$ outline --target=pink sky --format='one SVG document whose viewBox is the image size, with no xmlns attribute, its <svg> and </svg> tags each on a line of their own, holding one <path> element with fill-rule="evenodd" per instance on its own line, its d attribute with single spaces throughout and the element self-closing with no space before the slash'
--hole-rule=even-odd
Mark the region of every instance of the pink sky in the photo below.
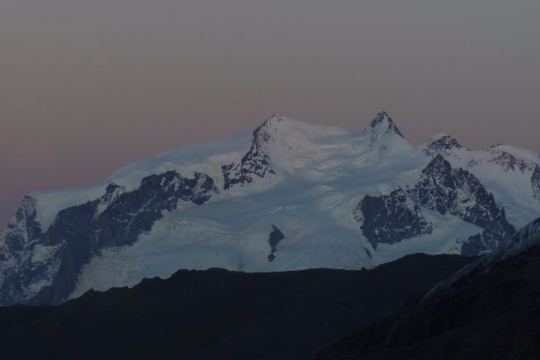
<svg viewBox="0 0 540 360">
<path fill-rule="evenodd" d="M 493 144 L 507 143 L 539 151 L 540 115 L 540 2 L 491 0 L 439 2 L 425 0 L 409 2 L 387 0 L 362 2 L 309 0 L 260 2 L 247 0 L 209 1 L 76 0 L 26 1 L 5 0 L 0 6 L 0 169 L 0 228 L 15 212 L 25 194 L 37 190 L 91 184 L 101 180 L 117 168 L 169 149 L 214 139 L 255 126 L 273 113 L 312 123 L 363 129 L 379 110 L 387 110 L 407 139 L 417 145 L 439 132 L 450 133 L 467 147 L 486 148 Z"/>
</svg>

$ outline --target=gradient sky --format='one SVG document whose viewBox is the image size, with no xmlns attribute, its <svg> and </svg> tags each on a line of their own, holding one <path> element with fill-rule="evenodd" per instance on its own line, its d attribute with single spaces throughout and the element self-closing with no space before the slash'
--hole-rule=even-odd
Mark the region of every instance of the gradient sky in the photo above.
<svg viewBox="0 0 540 360">
<path fill-rule="evenodd" d="M 387 110 L 411 144 L 420 144 L 437 132 L 448 132 L 469 148 L 485 148 L 501 142 L 540 151 L 540 0 L 463 0 L 444 1 L 422 0 L 369 0 L 365 1 L 291 0 L 1 0 L 0 9 L 0 228 L 15 212 L 25 194 L 37 190 L 96 183 L 121 166 L 170 149 L 217 138 L 255 126 L 274 113 L 317 124 L 363 129 L 379 110 Z"/>
</svg>

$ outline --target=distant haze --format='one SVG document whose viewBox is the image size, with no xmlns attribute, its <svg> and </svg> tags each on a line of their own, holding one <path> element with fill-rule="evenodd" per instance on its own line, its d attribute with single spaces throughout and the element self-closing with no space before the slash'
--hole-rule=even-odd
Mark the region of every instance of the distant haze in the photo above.
<svg viewBox="0 0 540 360">
<path fill-rule="evenodd" d="M 257 125 L 274 113 L 317 124 L 363 129 L 379 110 L 387 110 L 410 143 L 418 145 L 437 132 L 451 133 L 465 146 L 484 149 L 499 142 L 540 150 L 540 0 L 415 1 L 231 0 L 91 0 L 1 0 L 0 11 L 0 228 L 15 212 L 25 194 L 36 190 L 93 184 L 123 165 L 174 148 L 214 139 Z"/>
</svg>

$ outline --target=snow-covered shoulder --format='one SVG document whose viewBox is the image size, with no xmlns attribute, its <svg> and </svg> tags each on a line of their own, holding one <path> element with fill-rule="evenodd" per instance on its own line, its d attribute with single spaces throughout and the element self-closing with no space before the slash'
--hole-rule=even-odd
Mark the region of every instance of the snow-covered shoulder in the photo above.
<svg viewBox="0 0 540 360">
<path fill-rule="evenodd" d="M 104 181 L 108 183 L 114 183 L 123 186 L 128 190 L 136 188 L 139 184 L 141 179 L 149 175 L 162 173 L 173 170 L 182 173 L 188 174 L 197 171 L 205 173 L 212 177 L 221 172 L 221 165 L 240 159 L 243 154 L 248 150 L 251 143 L 252 134 L 253 130 L 248 130 L 217 141 L 211 141 L 196 145 L 171 150 L 160 154 L 152 158 L 133 163 L 114 172 Z"/>
</svg>

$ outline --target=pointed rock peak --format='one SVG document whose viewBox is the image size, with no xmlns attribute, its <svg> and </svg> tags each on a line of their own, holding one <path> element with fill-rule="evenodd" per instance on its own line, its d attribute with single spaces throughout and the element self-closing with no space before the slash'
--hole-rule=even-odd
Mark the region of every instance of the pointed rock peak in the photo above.
<svg viewBox="0 0 540 360">
<path fill-rule="evenodd" d="M 272 123 L 278 123 L 282 121 L 283 121 L 283 116 L 278 114 L 273 114 L 270 118 L 265 121 L 265 122 Z"/>
<path fill-rule="evenodd" d="M 381 111 L 372 121 L 369 126 L 366 130 L 370 131 L 374 134 L 391 134 L 393 133 L 398 135 L 403 138 L 404 138 L 402 134 L 394 123 L 390 116 L 384 111 Z"/>
</svg>

